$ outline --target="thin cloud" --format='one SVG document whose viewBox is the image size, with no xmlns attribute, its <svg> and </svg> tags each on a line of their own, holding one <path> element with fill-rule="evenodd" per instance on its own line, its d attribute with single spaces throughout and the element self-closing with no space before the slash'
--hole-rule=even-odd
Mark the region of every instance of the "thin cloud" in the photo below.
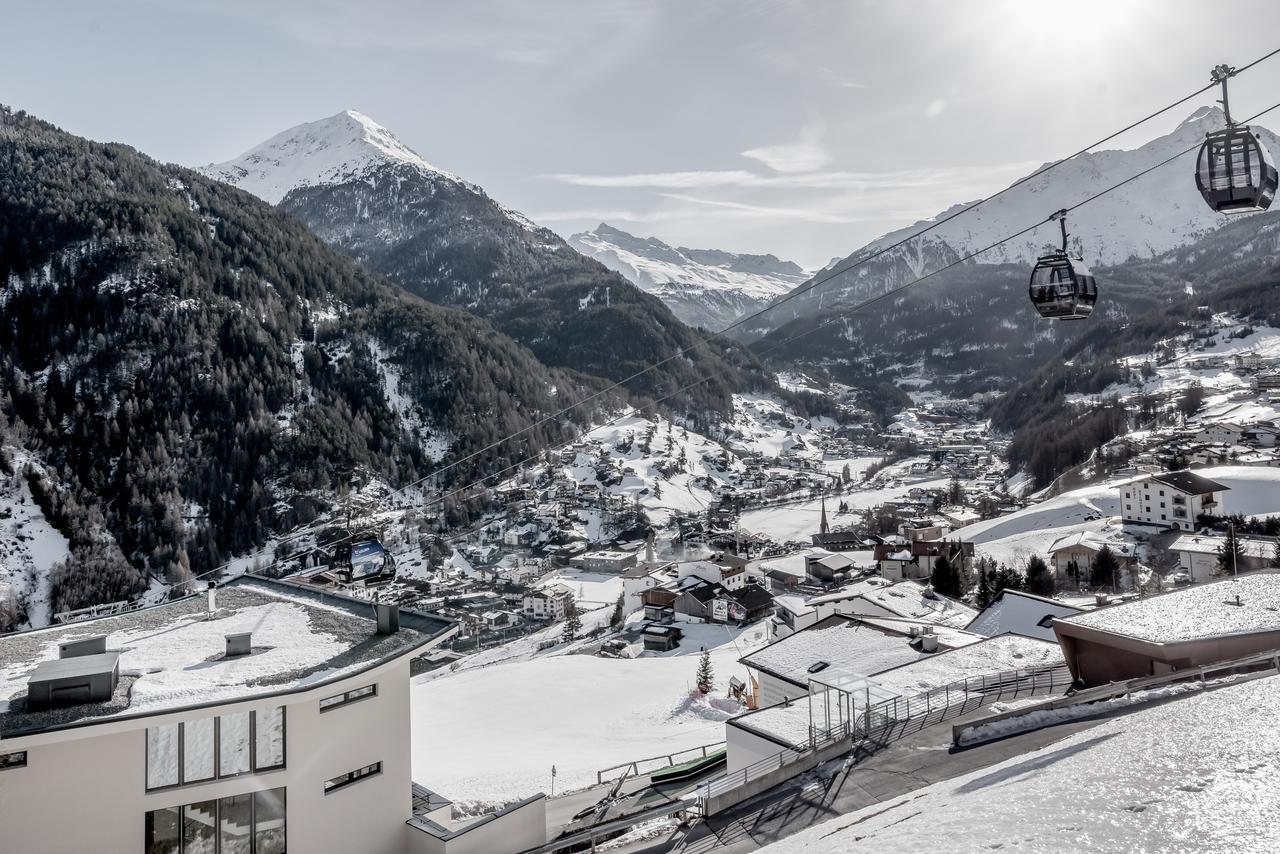
<svg viewBox="0 0 1280 854">
<path fill-rule="evenodd" d="M 823 66 L 819 66 L 817 69 L 821 76 L 837 87 L 851 89 L 868 89 L 872 88 L 867 84 L 845 77 L 829 67 Z"/>
<path fill-rule="evenodd" d="M 692 189 L 721 187 L 744 188 L 843 190 L 862 190 L 867 191 L 909 189 L 1007 179 L 1030 170 L 1041 164 L 1037 160 L 985 166 L 944 167 L 880 172 L 858 172 L 837 170 L 766 176 L 744 170 L 714 170 L 619 174 L 614 175 L 594 174 L 557 173 L 538 176 L 544 179 L 581 187 L 627 189 Z"/>
<path fill-rule="evenodd" d="M 825 128 L 819 122 L 802 128 L 798 139 L 792 142 L 754 148 L 741 152 L 742 156 L 757 160 L 776 172 L 785 174 L 816 171 L 830 163 L 830 155 L 822 141 Z"/>
<path fill-rule="evenodd" d="M 612 175 L 594 175 L 567 173 L 546 174 L 539 177 L 576 186 L 608 188 L 694 188 L 728 186 L 755 186 L 762 179 L 753 173 L 743 170 L 697 170 L 654 173 L 643 173 Z"/>
<path fill-rule="evenodd" d="M 926 118 L 933 119 L 940 115 L 946 109 L 946 101 L 942 99 L 935 99 L 929 103 L 925 111 Z"/>
<path fill-rule="evenodd" d="M 606 222 L 611 221 L 652 222 L 668 218 L 668 214 L 655 211 L 651 212 L 643 212 L 621 209 L 570 209 L 527 213 L 527 217 L 537 223 L 545 223 L 575 221 L 589 221 Z"/>
<path fill-rule="evenodd" d="M 822 223 L 849 223 L 861 221 L 857 218 L 810 209 L 777 207 L 714 199 L 710 199 L 680 194 L 662 193 L 663 198 L 727 210 L 745 217 L 794 220 Z"/>
</svg>

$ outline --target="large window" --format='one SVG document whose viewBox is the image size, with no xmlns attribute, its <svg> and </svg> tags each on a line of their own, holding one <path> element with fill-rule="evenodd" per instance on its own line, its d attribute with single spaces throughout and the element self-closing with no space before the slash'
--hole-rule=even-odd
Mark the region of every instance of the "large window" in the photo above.
<svg viewBox="0 0 1280 854">
<path fill-rule="evenodd" d="M 286 791 L 284 787 L 270 790 L 249 793 L 151 811 L 145 815 L 145 854 L 286 854 Z"/>
<path fill-rule="evenodd" d="M 238 713 L 152 727 L 146 729 L 146 787 L 148 791 L 281 768 L 285 767 L 285 709 L 281 706 L 262 711 Z"/>
</svg>

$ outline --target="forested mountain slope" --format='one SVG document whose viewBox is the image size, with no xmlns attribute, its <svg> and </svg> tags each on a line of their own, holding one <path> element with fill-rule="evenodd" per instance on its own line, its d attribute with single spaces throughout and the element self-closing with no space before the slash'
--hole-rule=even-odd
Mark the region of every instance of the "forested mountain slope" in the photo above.
<svg viewBox="0 0 1280 854">
<path fill-rule="evenodd" d="M 601 383 L 542 365 L 529 351 L 472 314 L 428 304 L 362 268 L 318 239 L 304 224 L 240 190 L 120 146 L 87 142 L 22 113 L 2 110 L 0 117 L 0 420 L 4 444 L 29 448 L 41 465 L 14 474 L 30 478 L 47 517 L 71 539 L 73 560 L 54 573 L 54 607 L 60 609 L 132 596 L 148 585 L 148 575 L 180 581 L 316 515 L 355 474 L 396 484 L 430 473 L 436 461 L 456 459 L 573 402 Z M 450 473 L 455 478 L 493 469 L 566 437 L 599 414 L 586 406 Z"/>
<path fill-rule="evenodd" d="M 579 254 L 557 235 L 496 202 L 479 187 L 431 165 L 366 116 L 350 111 L 289 129 L 229 162 L 203 167 L 205 174 L 245 187 L 306 222 L 325 241 L 430 302 L 461 307 L 483 317 L 534 352 L 545 363 L 619 381 L 684 349 L 691 351 L 630 382 L 627 389 L 655 400 L 693 383 L 699 384 L 677 395 L 667 406 L 689 414 L 711 409 L 728 413 L 732 391 L 772 386 L 746 351 L 731 343 L 712 340 L 679 322 L 662 302 L 599 263 Z"/>
</svg>

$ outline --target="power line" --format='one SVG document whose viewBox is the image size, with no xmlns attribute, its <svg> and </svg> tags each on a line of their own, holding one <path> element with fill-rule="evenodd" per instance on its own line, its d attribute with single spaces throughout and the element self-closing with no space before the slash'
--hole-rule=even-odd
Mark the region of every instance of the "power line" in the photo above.
<svg viewBox="0 0 1280 854">
<path fill-rule="evenodd" d="M 845 267 L 833 270 L 824 278 L 814 280 L 767 307 L 734 322 L 717 334 L 722 334 L 755 318 L 795 297 L 862 265 L 1010 191 L 1016 187 L 1192 99 L 1216 85 L 1210 84 L 1154 112 L 1089 146 L 1050 164 L 997 192 Z M 803 336 L 807 336 L 827 324 L 844 318 L 1033 231 L 1052 220 L 1050 216 L 913 280 L 858 302 L 809 329 L 778 341 L 755 355 L 762 357 Z M 490 444 L 423 477 L 391 490 L 387 496 L 398 495 L 564 414 L 623 386 L 627 383 L 691 351 L 694 347 L 689 347 L 648 366 L 626 378 Z M 430 507 L 482 485 L 488 480 L 519 468 L 537 455 L 531 455 L 441 495 L 425 500 L 422 507 Z M 1199 148 L 1198 143 L 1065 209 L 1073 211 Z M 663 403 L 711 380 L 728 374 L 727 370 L 711 372 L 654 401 L 654 405 Z M 313 524 L 275 541 L 276 547 L 300 538 L 332 522 Z M 591 429 L 610 426 L 634 414 L 635 410 L 630 408 Z M 1237 75 L 1280 53 L 1278 48 L 1240 68 Z M 201 579 L 220 572 L 236 561 L 229 561 L 192 578 Z M 1242 121 L 1247 124 L 1279 108 L 1280 102 Z M 346 536 L 315 546 L 332 545 L 351 539 L 349 531 Z M 563 448 L 577 439 L 544 449 L 548 451 Z"/>
</svg>

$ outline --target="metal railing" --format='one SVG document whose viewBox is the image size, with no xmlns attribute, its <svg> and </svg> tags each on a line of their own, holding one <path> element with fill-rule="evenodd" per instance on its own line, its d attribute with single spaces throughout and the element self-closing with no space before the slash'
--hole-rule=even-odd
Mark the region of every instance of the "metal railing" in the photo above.
<svg viewBox="0 0 1280 854">
<path fill-rule="evenodd" d="M 62 624 L 77 622 L 98 617 L 118 614 L 140 609 L 144 606 L 141 601 L 122 600 L 115 602 L 89 606 L 82 608 L 55 613 L 52 618 L 55 623 Z"/>
<path fill-rule="evenodd" d="M 893 698 L 865 708 L 852 720 L 847 720 L 828 728 L 810 727 L 809 744 L 805 747 L 787 748 L 743 768 L 701 785 L 696 790 L 698 800 L 704 811 L 709 800 L 799 761 L 836 742 L 849 741 L 851 749 L 861 746 L 879 748 L 928 727 L 973 711 L 988 702 L 1067 687 L 1073 680 L 1064 662 L 1050 667 L 1008 671 L 966 678 L 913 696 Z"/>
<path fill-rule="evenodd" d="M 623 779 L 677 765 L 695 758 L 704 758 L 711 752 L 722 749 L 727 745 L 724 740 L 667 754 L 635 760 L 606 768 L 597 772 L 597 785 L 615 779 L 619 770 Z"/>
<path fill-rule="evenodd" d="M 964 732 L 994 722 L 1016 718 L 1047 709 L 1058 709 L 1090 704 L 1176 683 L 1192 681 L 1204 682 L 1235 675 L 1243 675 L 1274 670 L 1280 674 L 1280 647 L 1235 659 L 1157 675 L 1136 678 L 1083 689 L 1061 698 L 1055 698 L 1033 705 L 958 724 L 953 727 L 953 744 L 961 744 Z"/>
</svg>

